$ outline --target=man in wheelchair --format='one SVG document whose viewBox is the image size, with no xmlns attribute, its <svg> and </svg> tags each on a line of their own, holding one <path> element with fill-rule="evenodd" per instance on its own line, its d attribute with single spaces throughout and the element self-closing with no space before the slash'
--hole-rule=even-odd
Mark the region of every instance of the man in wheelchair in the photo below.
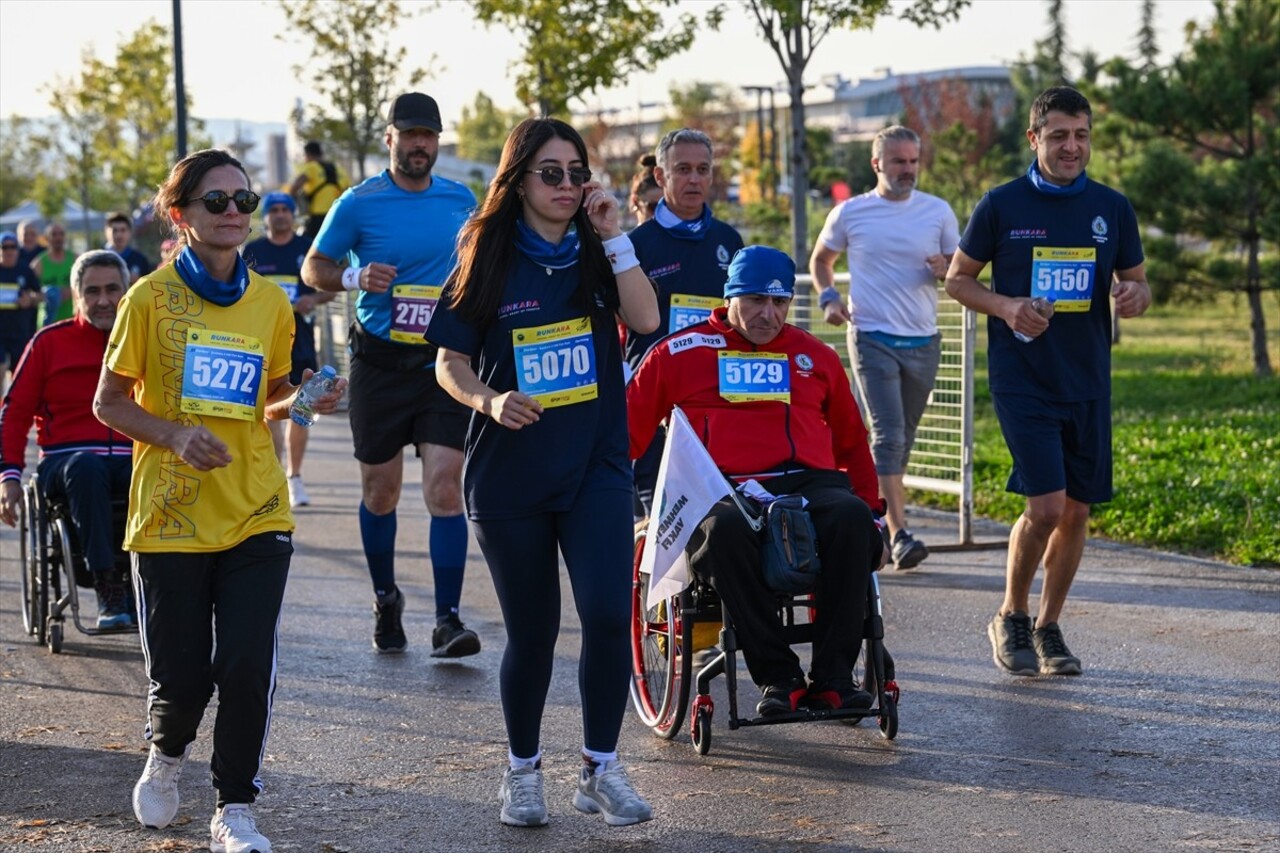
<svg viewBox="0 0 1280 853">
<path fill-rule="evenodd" d="M 71 271 L 71 287 L 76 311 L 72 318 L 44 327 L 28 342 L 0 410 L 0 520 L 12 527 L 17 522 L 22 501 L 21 482 L 29 430 L 34 419 L 40 453 L 37 471 L 39 485 L 46 498 L 67 505 L 87 567 L 92 573 L 99 609 L 97 628 L 123 628 L 135 622 L 126 574 L 117 568 L 112 523 L 112 497 L 127 499 L 132 460 L 132 440 L 100 423 L 91 410 L 110 330 L 115 322 L 117 306 L 128 285 L 130 273 L 118 254 L 98 249 L 79 256 Z"/>
<path fill-rule="evenodd" d="M 785 321 L 794 289 L 795 265 L 786 254 L 765 246 L 748 246 L 733 257 L 724 291 L 726 305 L 716 309 L 708 320 L 683 329 L 654 345 L 627 388 L 632 458 L 647 448 L 657 426 L 679 405 L 719 469 L 735 484 L 755 479 L 770 495 L 803 495 L 815 529 L 821 570 L 813 590 L 816 611 L 813 655 L 807 684 L 798 658 L 785 639 L 778 611 L 778 593 L 766 585 L 761 565 L 761 540 L 733 499 L 721 500 L 693 534 L 686 551 L 693 572 L 714 585 L 732 620 L 750 675 L 763 693 L 756 710 L 766 717 L 802 708 L 871 708 L 872 697 L 853 682 L 853 670 L 861 644 L 870 572 L 882 563 L 883 543 L 876 520 L 883 510 L 866 430 L 838 355 L 830 346 Z"/>
</svg>

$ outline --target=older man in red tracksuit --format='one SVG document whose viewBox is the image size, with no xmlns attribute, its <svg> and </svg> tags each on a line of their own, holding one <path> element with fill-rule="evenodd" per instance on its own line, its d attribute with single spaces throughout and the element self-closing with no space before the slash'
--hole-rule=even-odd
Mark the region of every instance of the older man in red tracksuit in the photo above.
<svg viewBox="0 0 1280 853">
<path fill-rule="evenodd" d="M 854 684 L 851 673 L 859 652 L 870 571 L 879 564 L 883 546 L 875 518 L 884 511 L 865 430 L 840 359 L 829 345 L 785 321 L 794 289 L 795 267 L 788 255 L 766 246 L 749 246 L 733 256 L 725 288 L 726 307 L 716 308 L 709 320 L 686 328 L 655 344 L 629 385 L 627 398 L 632 457 L 644 452 L 659 425 L 676 405 L 682 408 L 719 469 L 733 481 L 757 480 L 773 495 L 802 494 L 815 526 L 822 569 L 814 592 L 817 610 L 814 649 L 807 686 L 799 660 L 785 640 L 776 611 L 775 595 L 765 584 L 760 566 L 759 540 L 731 499 L 722 500 L 694 533 L 687 550 L 693 571 L 712 582 L 736 624 L 738 640 L 752 678 L 763 692 L 757 708 L 762 717 L 790 712 L 805 704 L 817 708 L 869 708 L 872 697 Z"/>
<path fill-rule="evenodd" d="M 128 582 L 116 565 L 111 510 L 112 496 L 127 497 L 132 463 L 132 440 L 98 422 L 91 409 L 110 330 L 114 324 L 117 305 L 128 285 L 129 272 L 117 253 L 101 250 L 80 255 L 71 271 L 71 287 L 77 310 L 73 317 L 42 328 L 27 344 L 0 410 L 0 520 L 12 527 L 18 519 L 27 437 L 34 419 L 41 456 L 37 471 L 43 494 L 67 502 L 98 599 L 98 628 L 124 628 L 135 624 Z"/>
</svg>

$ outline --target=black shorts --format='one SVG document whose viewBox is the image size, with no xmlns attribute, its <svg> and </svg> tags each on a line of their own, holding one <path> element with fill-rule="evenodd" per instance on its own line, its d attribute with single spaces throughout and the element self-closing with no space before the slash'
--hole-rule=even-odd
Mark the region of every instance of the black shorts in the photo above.
<svg viewBox="0 0 1280 853">
<path fill-rule="evenodd" d="M 6 363 L 10 371 L 16 370 L 19 361 L 31 336 L 0 334 L 0 363 Z"/>
<path fill-rule="evenodd" d="M 367 464 L 379 464 L 389 461 L 407 445 L 417 446 L 423 442 L 462 450 L 471 412 L 439 387 L 432 366 L 406 371 L 384 370 L 356 356 L 351 362 L 348 395 L 355 459 Z"/>
<path fill-rule="evenodd" d="M 1064 490 L 1072 500 L 1091 505 L 1110 501 L 1113 497 L 1110 401 L 1106 399 L 1072 402 L 1050 401 L 1027 395 L 992 393 L 994 408 L 1013 461 L 1013 467 L 1006 486 L 1006 491 L 1033 497 Z"/>
</svg>

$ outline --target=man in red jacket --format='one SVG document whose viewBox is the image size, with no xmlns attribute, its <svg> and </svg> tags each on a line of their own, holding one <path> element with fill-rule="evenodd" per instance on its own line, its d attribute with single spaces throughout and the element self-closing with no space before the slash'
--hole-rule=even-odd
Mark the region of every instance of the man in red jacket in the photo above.
<svg viewBox="0 0 1280 853">
<path fill-rule="evenodd" d="M 724 290 L 726 304 L 705 321 L 685 328 L 654 345 L 629 385 L 627 399 L 632 457 L 640 455 L 674 405 L 681 407 L 720 470 L 734 482 L 756 479 L 771 495 L 803 494 L 817 533 L 821 572 L 816 587 L 816 633 L 808 685 L 796 654 L 786 642 L 777 613 L 775 593 L 766 586 L 760 566 L 760 542 L 731 498 L 721 501 L 693 534 L 687 549 L 692 571 L 712 582 L 733 619 L 748 669 L 763 695 L 757 707 L 762 717 L 795 711 L 803 704 L 824 708 L 869 708 L 872 697 L 853 683 L 852 670 L 859 652 L 870 571 L 879 565 L 884 545 L 875 518 L 884 511 L 866 432 L 842 364 L 832 347 L 785 321 L 794 289 L 795 265 L 787 255 L 770 247 L 748 246 L 733 256 Z"/>
<path fill-rule="evenodd" d="M 134 618 L 127 579 L 116 567 L 111 508 L 112 496 L 127 497 L 131 473 L 132 440 L 98 422 L 91 409 L 109 334 L 115 322 L 117 306 L 128 285 L 130 273 L 118 254 L 98 249 L 78 257 L 71 271 L 71 287 L 76 308 L 74 317 L 44 327 L 28 342 L 0 410 L 0 520 L 12 527 L 18 519 L 22 493 L 21 484 L 28 434 L 34 419 L 41 458 L 36 469 L 44 496 L 67 502 L 88 569 L 93 573 L 99 608 L 97 628 L 120 628 L 132 625 Z"/>
</svg>

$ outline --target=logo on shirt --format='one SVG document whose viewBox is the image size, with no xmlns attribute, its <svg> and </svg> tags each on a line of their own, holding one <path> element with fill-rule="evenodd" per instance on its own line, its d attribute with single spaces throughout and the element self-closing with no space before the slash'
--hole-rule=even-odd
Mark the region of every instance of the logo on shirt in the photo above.
<svg viewBox="0 0 1280 853">
<path fill-rule="evenodd" d="M 681 268 L 679 262 L 661 266 L 647 272 L 648 277 L 654 279 L 679 272 Z"/>
<path fill-rule="evenodd" d="M 1100 215 L 1095 217 L 1092 223 L 1092 231 L 1094 236 L 1095 242 L 1102 243 L 1107 242 L 1108 227 L 1104 218 Z"/>
<path fill-rule="evenodd" d="M 719 263 L 723 266 L 728 264 L 730 260 L 730 257 L 727 249 L 722 244 L 717 246 L 716 251 L 716 256 Z"/>
<path fill-rule="evenodd" d="M 795 356 L 795 362 L 798 368 L 803 371 L 809 371 L 813 369 L 814 363 L 811 357 L 806 354 L 802 353 Z"/>
<path fill-rule="evenodd" d="M 1047 229 L 1043 228 L 1018 228 L 1016 229 L 1011 229 L 1009 233 L 1009 239 L 1015 240 L 1022 239 L 1047 239 Z"/>
<path fill-rule="evenodd" d="M 529 299 L 525 300 L 520 300 L 500 306 L 498 310 L 498 316 L 500 319 L 532 311 L 536 311 L 540 309 L 540 304 L 538 300 L 534 299 Z"/>
</svg>

